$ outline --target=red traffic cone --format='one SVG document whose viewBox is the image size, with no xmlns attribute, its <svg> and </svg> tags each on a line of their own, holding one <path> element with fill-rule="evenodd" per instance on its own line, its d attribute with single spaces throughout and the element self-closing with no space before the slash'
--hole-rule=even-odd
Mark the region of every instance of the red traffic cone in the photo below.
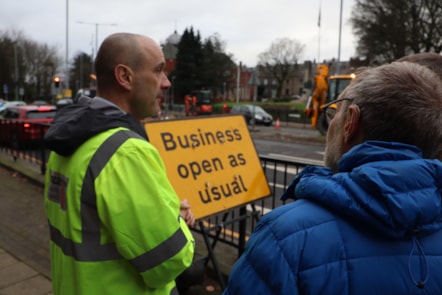
<svg viewBox="0 0 442 295">
<path fill-rule="evenodd" d="M 276 120 L 275 125 L 275 129 L 280 129 L 280 123 L 279 116 Z"/>
</svg>

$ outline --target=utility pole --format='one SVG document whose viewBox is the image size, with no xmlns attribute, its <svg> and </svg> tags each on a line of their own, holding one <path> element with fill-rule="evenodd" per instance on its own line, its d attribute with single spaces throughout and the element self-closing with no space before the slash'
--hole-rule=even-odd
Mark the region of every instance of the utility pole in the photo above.
<svg viewBox="0 0 442 295">
<path fill-rule="evenodd" d="M 240 91 L 241 72 L 242 64 L 240 61 L 239 64 L 237 68 L 237 75 L 236 79 L 237 77 L 236 94 L 236 103 L 240 102 L 239 101 Z"/>
<path fill-rule="evenodd" d="M 19 91 L 19 87 L 18 66 L 17 48 L 17 42 L 18 42 L 17 40 L 14 44 L 14 55 L 15 73 L 15 93 L 15 100 L 18 100 Z"/>
<path fill-rule="evenodd" d="M 341 46 L 341 42 L 342 26 L 342 22 L 343 4 L 343 0 L 340 0 L 340 16 L 339 31 L 338 48 L 337 66 L 337 70 L 336 68 L 337 73 L 335 74 L 339 74 L 340 72 L 340 64 Z"/>
<path fill-rule="evenodd" d="M 70 89 L 69 84 L 69 0 L 66 0 L 66 44 L 65 71 L 65 87 L 66 89 Z"/>
<path fill-rule="evenodd" d="M 320 1 L 319 9 L 318 20 L 317 27 L 318 25 L 318 58 L 317 63 L 319 64 L 321 63 L 320 58 L 320 52 L 321 34 L 321 15 L 322 5 L 322 1 Z"/>
</svg>

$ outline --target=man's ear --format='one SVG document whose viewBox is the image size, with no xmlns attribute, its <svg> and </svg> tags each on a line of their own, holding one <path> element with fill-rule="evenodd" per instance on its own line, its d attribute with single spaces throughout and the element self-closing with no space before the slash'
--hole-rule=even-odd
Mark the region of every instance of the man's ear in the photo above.
<svg viewBox="0 0 442 295">
<path fill-rule="evenodd" d="M 344 124 L 344 142 L 348 144 L 352 142 L 353 141 L 358 141 L 358 136 L 359 138 L 361 130 L 360 119 L 360 110 L 358 106 L 354 104 L 351 104 L 348 108 L 346 112 L 346 116 Z"/>
<path fill-rule="evenodd" d="M 127 65 L 118 64 L 115 68 L 114 72 L 116 81 L 118 82 L 116 83 L 125 89 L 129 91 L 132 87 L 133 77 L 133 73 L 132 69 L 126 66 Z"/>
</svg>

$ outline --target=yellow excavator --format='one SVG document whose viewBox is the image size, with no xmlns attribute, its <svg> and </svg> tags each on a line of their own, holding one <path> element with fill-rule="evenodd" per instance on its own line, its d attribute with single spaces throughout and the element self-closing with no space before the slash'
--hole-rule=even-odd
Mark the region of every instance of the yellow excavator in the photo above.
<svg viewBox="0 0 442 295">
<path fill-rule="evenodd" d="M 328 127 L 328 123 L 322 110 L 321 106 L 337 98 L 355 77 L 355 74 L 335 75 L 329 76 L 329 66 L 320 63 L 317 67 L 317 74 L 315 78 L 314 88 L 312 94 L 309 98 L 304 111 L 305 115 L 310 119 L 311 125 L 319 131 L 322 135 L 326 134 Z"/>
</svg>

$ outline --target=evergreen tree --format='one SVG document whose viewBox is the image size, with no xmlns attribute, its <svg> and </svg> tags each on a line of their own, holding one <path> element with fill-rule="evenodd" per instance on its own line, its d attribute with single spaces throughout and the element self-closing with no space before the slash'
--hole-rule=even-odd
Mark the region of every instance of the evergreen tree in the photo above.
<svg viewBox="0 0 442 295">
<path fill-rule="evenodd" d="M 201 86 L 201 72 L 200 74 L 202 59 L 202 46 L 199 34 L 194 34 L 193 28 L 185 30 L 178 45 L 178 51 L 176 59 L 176 66 L 170 75 L 175 76 L 174 83 L 176 96 L 183 99 L 185 95 L 190 93 L 192 90 L 197 89 Z"/>
<path fill-rule="evenodd" d="M 227 85 L 231 85 L 234 79 L 234 74 L 236 71 L 236 66 L 231 57 L 224 52 L 224 45 L 221 41 L 218 35 L 215 35 L 205 40 L 203 48 L 204 58 L 202 68 L 202 80 L 206 89 L 210 89 L 213 93 L 214 97 L 220 97 L 224 92 Z"/>
<path fill-rule="evenodd" d="M 230 56 L 224 53 L 224 47 L 219 37 L 215 35 L 207 39 L 202 43 L 199 32 L 195 34 L 192 28 L 185 30 L 178 45 L 178 50 L 175 69 L 170 73 L 170 77 L 174 76 L 174 87 L 176 96 L 183 100 L 184 96 L 193 90 L 202 89 L 207 89 L 212 91 L 215 97 L 218 97 L 220 92 L 223 93 L 223 87 L 231 81 L 233 69 L 236 67 Z"/>
</svg>

